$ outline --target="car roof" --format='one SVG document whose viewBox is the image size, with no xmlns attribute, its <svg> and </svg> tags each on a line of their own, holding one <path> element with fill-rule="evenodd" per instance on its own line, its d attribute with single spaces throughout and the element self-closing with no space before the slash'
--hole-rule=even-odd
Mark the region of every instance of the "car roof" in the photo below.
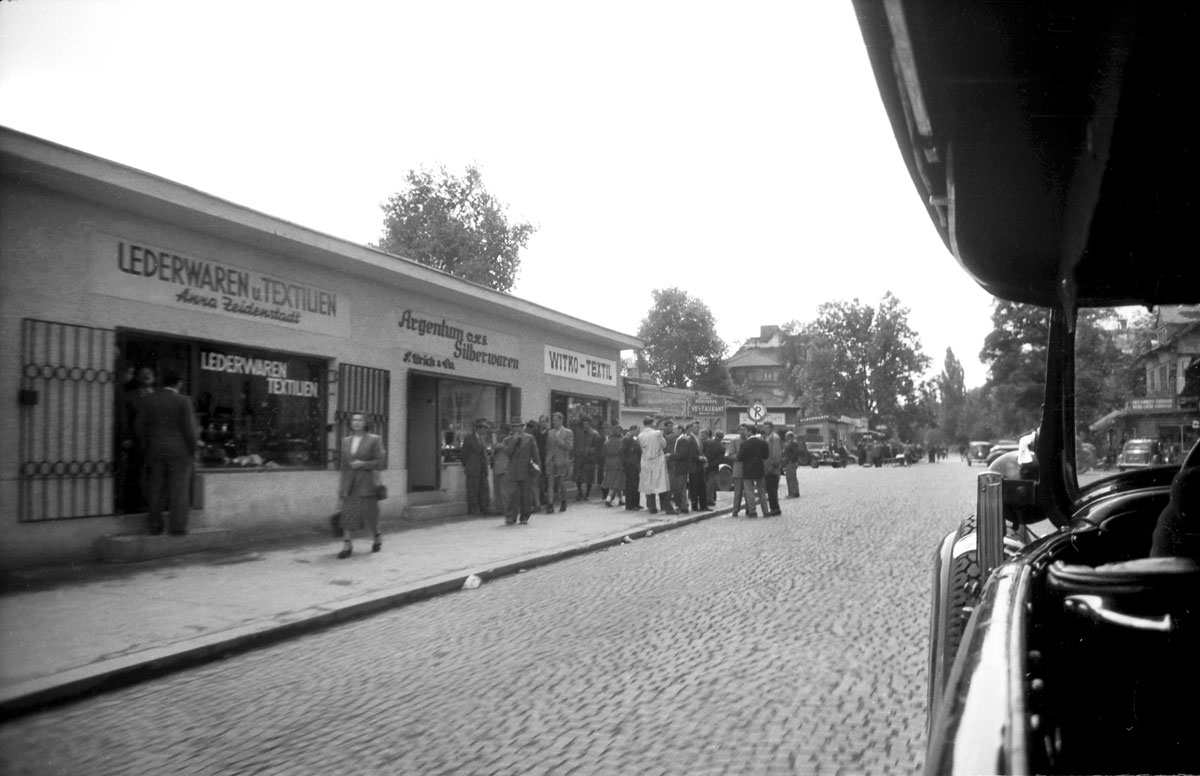
<svg viewBox="0 0 1200 776">
<path fill-rule="evenodd" d="M 1195 124 L 1186 118 L 1199 80 L 1192 41 L 1200 9 L 1185 3 L 1049 3 L 1039 0 L 952 3 L 939 0 L 853 0 L 868 54 L 898 144 L 931 220 L 953 255 L 984 289 L 1002 299 L 1051 307 L 1177 304 L 1200 302 L 1200 265 L 1191 249 L 1197 197 L 1193 193 L 1198 171 Z"/>
</svg>

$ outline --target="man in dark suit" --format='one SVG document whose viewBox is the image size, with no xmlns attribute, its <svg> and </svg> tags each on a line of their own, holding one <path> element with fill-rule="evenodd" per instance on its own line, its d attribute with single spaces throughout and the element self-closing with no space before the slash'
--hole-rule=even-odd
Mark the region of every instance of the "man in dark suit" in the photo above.
<svg viewBox="0 0 1200 776">
<path fill-rule="evenodd" d="M 489 473 L 488 451 L 489 443 L 488 437 L 490 428 L 487 419 L 480 418 L 476 420 L 474 433 L 466 435 L 462 444 L 462 459 L 466 480 L 467 514 L 484 514 L 489 510 L 489 489 L 488 485 Z"/>
<path fill-rule="evenodd" d="M 523 431 L 517 426 L 515 432 L 504 443 L 503 450 L 509 459 L 505 486 L 507 491 L 507 505 L 505 515 L 505 525 L 512 525 L 518 523 L 518 507 L 519 509 L 519 523 L 525 526 L 529 522 L 533 507 L 533 488 L 537 477 L 539 466 L 537 462 L 540 456 L 534 434 L 538 428 L 537 421 L 529 420 Z"/>
<path fill-rule="evenodd" d="M 145 453 L 147 500 L 150 533 L 157 534 L 163 531 L 163 500 L 168 504 L 168 532 L 173 535 L 186 535 L 190 504 L 190 487 L 197 441 L 197 431 L 191 399 L 180 392 L 182 382 L 178 373 L 168 370 L 163 373 L 160 384 L 163 389 L 145 397 L 139 406 L 135 422 L 135 433 Z"/>
</svg>

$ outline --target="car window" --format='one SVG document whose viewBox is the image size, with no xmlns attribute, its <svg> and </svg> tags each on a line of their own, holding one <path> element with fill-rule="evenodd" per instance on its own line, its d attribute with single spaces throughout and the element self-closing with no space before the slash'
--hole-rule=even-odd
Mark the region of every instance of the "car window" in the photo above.
<svg viewBox="0 0 1200 776">
<path fill-rule="evenodd" d="M 1200 433 L 1200 413 L 1196 412 L 1200 389 L 1200 319 L 1195 317 L 1195 308 L 1160 308 L 1150 311 L 1138 306 L 1087 309 L 1080 312 L 1075 341 L 1076 457 L 1079 485 L 1084 486 L 1124 471 L 1153 466 L 1178 466 Z"/>
</svg>

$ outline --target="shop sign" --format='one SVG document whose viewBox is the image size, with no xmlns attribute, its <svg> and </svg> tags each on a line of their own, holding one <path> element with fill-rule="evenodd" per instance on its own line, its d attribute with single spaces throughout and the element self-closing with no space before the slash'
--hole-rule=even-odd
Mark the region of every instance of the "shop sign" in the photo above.
<svg viewBox="0 0 1200 776">
<path fill-rule="evenodd" d="M 518 337 L 467 324 L 409 308 L 400 310 L 397 328 L 401 347 L 406 349 L 401 361 L 416 367 L 455 371 L 463 364 L 475 365 L 489 369 L 517 371 L 520 367 L 519 355 L 520 341 Z"/>
<path fill-rule="evenodd" d="M 616 387 L 617 383 L 617 365 L 615 360 L 605 359 L 556 347 L 545 345 L 545 374 L 568 377 L 588 382 Z"/>
<path fill-rule="evenodd" d="M 306 398 L 320 398 L 320 384 L 316 381 L 295 379 L 289 376 L 289 366 L 288 361 L 250 355 L 240 355 L 211 350 L 201 349 L 200 354 L 200 370 L 206 371 L 256 377 L 264 381 L 264 386 L 268 395 L 288 396 Z"/>
<path fill-rule="evenodd" d="M 712 397 L 698 398 L 689 398 L 689 408 L 687 414 L 691 416 L 723 416 L 725 412 L 725 404 L 724 400 Z"/>
<path fill-rule="evenodd" d="M 1133 410 L 1142 410 L 1175 409 L 1174 399 L 1170 398 L 1150 398 L 1148 399 L 1131 399 L 1128 404 L 1128 409 Z"/>
<path fill-rule="evenodd" d="M 770 422 L 777 426 L 785 426 L 786 417 L 784 413 L 770 412 L 766 412 L 757 420 L 752 418 L 748 412 L 739 412 L 738 424 L 757 425 Z"/>
<path fill-rule="evenodd" d="M 344 337 L 349 336 L 349 312 L 346 300 L 331 291 L 250 270 L 227 262 L 184 255 L 141 241 L 97 233 L 94 242 L 99 259 L 92 262 L 92 288 L 96 293 L 180 309 L 193 309 L 242 320 L 268 323 L 315 333 Z"/>
</svg>

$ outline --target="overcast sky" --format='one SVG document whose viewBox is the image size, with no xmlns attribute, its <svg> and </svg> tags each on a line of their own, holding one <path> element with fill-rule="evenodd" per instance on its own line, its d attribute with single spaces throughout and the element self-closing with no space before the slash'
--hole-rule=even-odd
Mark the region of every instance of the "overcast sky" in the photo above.
<svg viewBox="0 0 1200 776">
<path fill-rule="evenodd" d="M 634 335 L 658 288 L 678 286 L 709 305 L 730 348 L 767 325 L 812 319 L 821 302 L 855 298 L 874 305 L 889 289 L 905 305 L 937 372 L 948 346 L 964 364 L 969 387 L 986 377 L 977 357 L 990 324 L 991 297 L 970 281 L 940 242 L 906 173 L 877 94 L 849 0 L 718 3 L 694 2 L 360 2 L 114 0 L 0 0 L 0 124 L 137 168 L 284 219 L 363 244 L 381 237 L 381 202 L 401 188 L 407 169 L 478 165 L 488 189 L 508 206 L 510 217 L 536 224 L 513 292 L 519 297 Z"/>
</svg>

